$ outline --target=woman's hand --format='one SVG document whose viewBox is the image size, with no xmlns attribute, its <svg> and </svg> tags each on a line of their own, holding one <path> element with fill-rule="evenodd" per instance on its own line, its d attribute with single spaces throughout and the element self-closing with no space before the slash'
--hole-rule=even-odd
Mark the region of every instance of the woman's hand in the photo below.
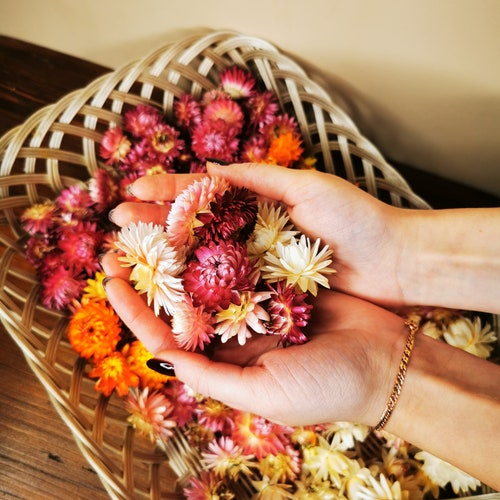
<svg viewBox="0 0 500 500">
<path fill-rule="evenodd" d="M 391 388 L 408 331 L 401 318 L 372 304 L 356 298 L 322 289 L 316 298 L 311 323 L 308 328 L 309 342 L 285 348 L 278 346 L 278 337 L 255 334 L 243 347 L 233 339 L 216 347 L 209 358 L 205 354 L 188 352 L 176 348 L 168 322 L 156 315 L 126 281 L 118 277 L 107 281 L 106 290 L 110 303 L 122 319 L 154 355 L 173 364 L 177 377 L 197 392 L 214 398 L 234 407 L 264 416 L 272 420 L 295 425 L 342 420 L 349 420 L 372 425 L 376 424 Z M 102 261 L 108 276 L 116 268 L 111 254 Z"/>
<path fill-rule="evenodd" d="M 400 224 L 399 210 L 383 203 L 350 183 L 335 176 L 310 170 L 293 170 L 278 166 L 251 164 L 220 166 L 208 163 L 209 174 L 222 176 L 235 185 L 246 187 L 265 199 L 277 200 L 285 205 L 294 224 L 311 238 L 319 238 L 334 250 L 334 266 L 338 272 L 330 279 L 335 289 L 386 305 L 400 305 L 406 302 L 404 294 L 407 261 L 402 258 L 412 248 L 404 234 L 409 228 Z M 199 175 L 164 175 L 139 178 L 131 187 L 133 194 L 141 200 L 168 202 L 162 205 L 125 203 L 113 210 L 113 220 L 120 225 L 139 220 L 164 223 L 169 209 L 169 203 Z"/>
</svg>

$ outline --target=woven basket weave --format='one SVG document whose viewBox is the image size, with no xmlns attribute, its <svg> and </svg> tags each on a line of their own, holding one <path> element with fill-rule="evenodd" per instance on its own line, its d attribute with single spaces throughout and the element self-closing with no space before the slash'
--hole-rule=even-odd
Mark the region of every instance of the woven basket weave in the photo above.
<svg viewBox="0 0 500 500">
<path fill-rule="evenodd" d="M 224 67 L 236 65 L 248 68 L 262 84 L 277 95 L 282 109 L 297 118 L 306 149 L 317 157 L 319 168 L 353 181 L 375 196 L 397 206 L 428 208 L 427 204 L 413 192 L 405 181 L 384 159 L 378 150 L 361 134 L 348 116 L 331 99 L 324 90 L 312 81 L 298 65 L 266 41 L 232 32 L 215 32 L 201 36 L 193 36 L 161 48 L 140 60 L 127 65 L 100 78 L 36 113 L 23 124 L 0 138 L 0 315 L 6 329 L 22 350 L 31 368 L 45 387 L 54 406 L 72 432 L 81 451 L 98 474 L 111 498 L 178 498 L 179 488 L 200 468 L 196 450 L 191 451 L 180 430 L 162 453 L 134 436 L 134 431 L 127 423 L 122 401 L 116 397 L 106 398 L 94 391 L 94 382 L 86 378 L 85 363 L 70 347 L 66 337 L 67 317 L 40 306 L 38 282 L 24 255 L 24 234 L 19 219 L 24 209 L 47 198 L 53 198 L 65 187 L 88 178 L 100 164 L 98 152 L 103 133 L 110 125 L 119 123 L 125 105 L 152 104 L 163 107 L 167 117 L 171 116 L 174 98 L 187 91 L 196 95 L 216 85 L 215 75 Z"/>
</svg>

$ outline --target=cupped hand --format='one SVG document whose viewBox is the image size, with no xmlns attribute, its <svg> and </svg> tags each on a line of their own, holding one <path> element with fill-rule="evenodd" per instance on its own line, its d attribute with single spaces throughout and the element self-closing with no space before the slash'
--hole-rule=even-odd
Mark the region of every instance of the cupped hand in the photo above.
<svg viewBox="0 0 500 500">
<path fill-rule="evenodd" d="M 415 259 L 410 256 L 413 246 L 409 245 L 411 226 L 401 214 L 406 211 L 383 203 L 347 181 L 333 175 L 311 170 L 294 170 L 272 165 L 242 164 L 223 166 L 208 163 L 208 173 L 226 178 L 231 184 L 246 187 L 265 199 L 276 200 L 286 206 L 291 219 L 297 227 L 311 238 L 318 238 L 333 249 L 334 267 L 338 272 L 329 279 L 333 288 L 386 306 L 406 305 L 409 301 L 405 298 L 406 282 Z M 145 201 L 161 201 L 167 203 L 125 203 L 114 209 L 113 218 L 120 226 L 130 221 L 145 220 L 163 224 L 168 213 L 169 203 L 174 200 L 176 195 L 201 175 L 164 174 L 137 179 L 132 186 L 132 192 L 138 198 Z"/>
<path fill-rule="evenodd" d="M 211 355 L 189 352 L 177 348 L 168 321 L 155 315 L 125 279 L 116 277 L 107 281 L 106 290 L 111 305 L 133 332 L 157 358 L 173 364 L 177 377 L 197 392 L 224 402 L 232 407 L 258 414 L 277 422 L 292 425 L 303 425 L 340 420 L 354 421 L 372 426 L 377 423 L 389 393 L 406 337 L 406 329 L 401 318 L 382 308 L 357 298 L 323 289 L 315 299 L 311 325 L 307 329 L 309 342 L 284 348 L 278 345 L 277 337 L 255 334 L 243 347 L 231 340 L 224 344 L 218 344 Z M 104 266 L 109 275 L 113 267 L 111 256 Z"/>
</svg>

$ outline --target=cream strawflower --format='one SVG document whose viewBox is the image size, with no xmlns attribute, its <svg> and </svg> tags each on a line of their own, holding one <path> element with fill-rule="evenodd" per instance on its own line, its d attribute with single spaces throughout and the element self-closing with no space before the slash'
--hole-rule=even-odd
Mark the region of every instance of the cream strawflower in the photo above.
<svg viewBox="0 0 500 500">
<path fill-rule="evenodd" d="M 267 322 L 270 318 L 268 313 L 258 303 L 269 298 L 271 294 L 270 292 L 244 292 L 240 294 L 240 304 L 238 305 L 231 303 L 228 308 L 220 311 L 216 315 L 215 333 L 221 336 L 221 340 L 224 344 L 232 337 L 236 336 L 240 345 L 246 344 L 246 339 L 251 337 L 253 332 L 264 335 L 267 331 L 263 322 Z"/>
<path fill-rule="evenodd" d="M 349 500 L 407 500 L 409 497 L 407 492 L 402 492 L 401 487 L 398 481 L 392 482 L 383 474 L 380 474 L 378 480 L 372 474 L 369 469 L 364 468 L 359 471 L 357 475 L 348 481 L 347 492 Z"/>
<path fill-rule="evenodd" d="M 369 433 L 369 427 L 365 425 L 348 422 L 336 422 L 328 424 L 327 423 L 324 435 L 328 438 L 328 436 L 335 435 L 338 440 L 337 449 L 346 450 L 354 448 L 356 442 L 363 442 Z"/>
<path fill-rule="evenodd" d="M 247 243 L 248 256 L 252 260 L 257 260 L 261 265 L 265 252 L 273 252 L 277 243 L 287 244 L 299 231 L 292 230 L 288 215 L 282 211 L 281 207 L 266 203 L 259 203 L 256 224 L 254 230 Z"/>
<path fill-rule="evenodd" d="M 445 487 L 449 482 L 455 494 L 465 493 L 471 490 L 475 491 L 477 487 L 481 485 L 480 481 L 476 479 L 452 465 L 440 459 L 425 451 L 421 451 L 415 454 L 415 458 L 423 462 L 421 468 L 429 477 L 433 481 L 440 487 Z"/>
<path fill-rule="evenodd" d="M 443 336 L 447 343 L 484 359 L 488 358 L 493 348 L 493 343 L 497 338 L 489 323 L 482 327 L 480 318 L 476 316 L 473 323 L 469 318 L 463 317 L 449 324 L 448 330 L 444 332 Z"/>
<path fill-rule="evenodd" d="M 276 243 L 276 254 L 266 254 L 264 258 L 266 263 L 263 267 L 263 278 L 271 282 L 286 280 L 286 285 L 298 286 L 302 292 L 308 291 L 315 296 L 317 295 L 317 283 L 329 289 L 329 284 L 327 278 L 323 275 L 335 273 L 335 269 L 327 267 L 333 262 L 330 258 L 332 251 L 326 246 L 319 252 L 320 239 L 317 239 L 312 247 L 310 239 L 303 235 L 299 239 L 293 238 L 289 243 L 285 245 L 280 242 Z"/>
<path fill-rule="evenodd" d="M 176 304 L 183 299 L 184 291 L 180 274 L 185 269 L 184 260 L 179 257 L 179 253 L 169 245 L 165 232 L 161 226 L 150 223 L 139 222 L 130 224 L 122 229 L 118 236 L 118 240 L 115 244 L 118 249 L 123 251 L 125 255 L 118 257 L 125 267 L 133 266 L 130 279 L 135 285 L 135 289 L 140 293 L 147 293 L 148 306 L 153 302 L 155 314 L 159 315 L 160 309 L 164 308 L 168 315 L 172 315 Z"/>
</svg>

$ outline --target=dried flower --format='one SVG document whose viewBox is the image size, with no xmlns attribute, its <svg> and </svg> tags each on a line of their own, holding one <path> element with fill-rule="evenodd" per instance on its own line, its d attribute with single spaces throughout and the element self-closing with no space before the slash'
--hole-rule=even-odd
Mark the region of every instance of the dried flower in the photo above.
<svg viewBox="0 0 500 500">
<path fill-rule="evenodd" d="M 309 292 L 316 297 L 317 294 L 317 283 L 329 289 L 329 284 L 327 278 L 323 275 L 334 273 L 334 269 L 328 267 L 333 261 L 329 258 L 333 252 L 326 246 L 319 251 L 320 240 L 316 240 L 311 248 L 311 241 L 305 235 L 301 235 L 300 239 L 293 238 L 287 245 L 277 242 L 276 247 L 276 255 L 268 253 L 264 256 L 265 264 L 263 267 L 263 277 L 270 282 L 285 280 L 287 285 L 298 286 L 302 292 Z"/>
<path fill-rule="evenodd" d="M 101 392 L 106 396 L 110 396 L 115 389 L 117 394 L 122 397 L 127 395 L 130 387 L 137 387 L 139 384 L 139 378 L 130 368 L 124 355 L 120 351 L 116 351 L 108 356 L 97 361 L 94 367 L 89 372 L 89 377 L 98 379 L 95 385 L 96 389 Z"/>
</svg>

